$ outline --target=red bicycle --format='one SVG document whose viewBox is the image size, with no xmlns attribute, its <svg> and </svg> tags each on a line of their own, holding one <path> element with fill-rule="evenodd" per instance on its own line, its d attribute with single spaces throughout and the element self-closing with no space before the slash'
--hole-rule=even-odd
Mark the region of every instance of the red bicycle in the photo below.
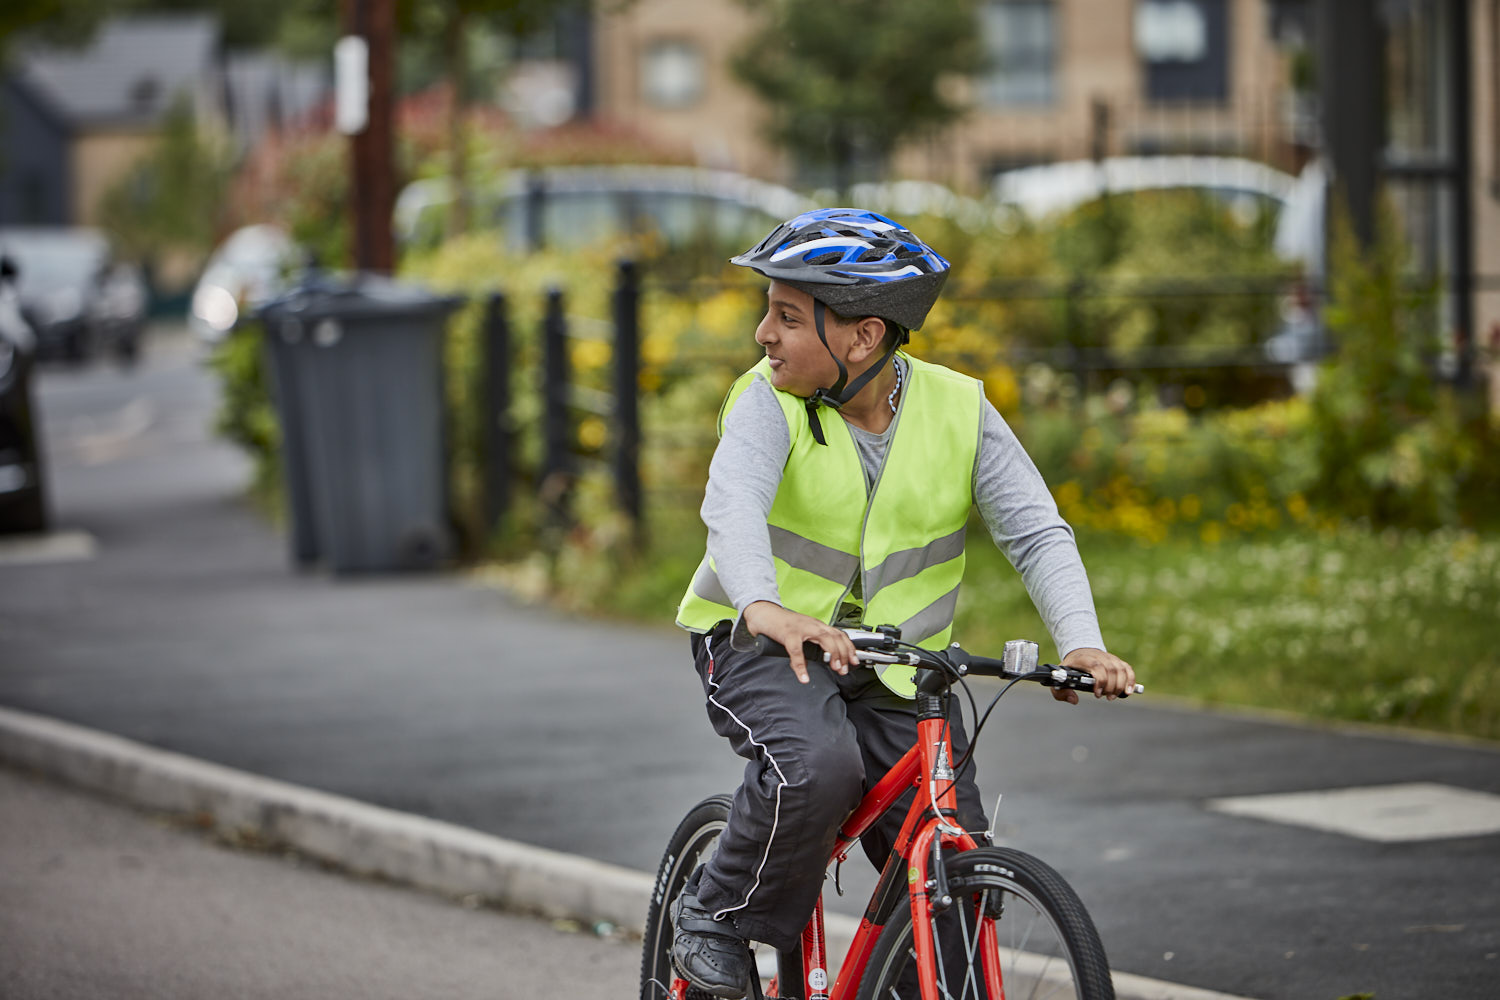
<svg viewBox="0 0 1500 1000">
<path fill-rule="evenodd" d="M 972 655 L 956 645 L 936 652 L 901 642 L 894 628 L 875 631 L 848 630 L 861 662 L 917 666 L 918 741 L 863 799 L 841 827 L 830 863 L 841 863 L 862 835 L 914 785 L 918 790 L 831 990 L 823 905 L 820 898 L 794 952 L 762 947 L 755 956 L 762 978 L 753 979 L 754 996 L 798 1000 L 992 1000 L 1044 997 L 1110 1000 L 1114 995 L 1107 959 L 1094 925 L 1076 894 L 1054 869 L 1027 853 L 986 845 L 987 837 L 955 827 L 957 774 L 969 762 L 949 760 L 947 730 L 953 683 L 960 683 L 974 705 L 965 678 L 986 675 L 1008 681 L 976 722 L 970 752 L 996 703 L 1016 684 L 1024 681 L 1077 690 L 1093 690 L 1093 676 L 1074 669 L 1037 663 L 1036 643 L 1008 641 L 1002 660 Z M 674 831 L 658 870 L 647 917 L 640 988 L 641 1000 L 697 1000 L 708 997 L 677 974 L 672 965 L 670 905 L 697 866 L 709 858 L 728 819 L 731 797 L 719 794 L 696 805 Z M 822 649 L 808 648 L 810 657 L 822 659 Z"/>
</svg>

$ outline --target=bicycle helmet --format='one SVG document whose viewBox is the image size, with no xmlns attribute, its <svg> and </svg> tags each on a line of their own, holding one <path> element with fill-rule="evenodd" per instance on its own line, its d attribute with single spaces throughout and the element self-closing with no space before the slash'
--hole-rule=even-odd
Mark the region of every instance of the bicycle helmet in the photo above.
<svg viewBox="0 0 1500 1000">
<path fill-rule="evenodd" d="M 883 369 L 899 347 L 909 339 L 909 330 L 920 328 L 945 283 L 950 263 L 903 226 L 878 213 L 852 208 L 830 208 L 806 212 L 780 225 L 750 250 L 731 259 L 731 263 L 750 268 L 762 276 L 795 287 L 814 298 L 814 324 L 818 337 L 838 365 L 839 377 L 833 386 L 816 390 L 806 403 L 813 437 L 821 444 L 826 444 L 816 412 L 820 404 L 840 409 Z M 846 367 L 828 345 L 824 325 L 825 306 L 842 316 L 876 316 L 898 326 L 899 334 L 879 361 L 848 386 Z"/>
<path fill-rule="evenodd" d="M 906 330 L 919 329 L 948 276 L 950 263 L 899 223 L 873 212 L 848 207 L 808 211 L 778 226 L 752 249 L 731 259 L 731 263 L 747 267 L 768 278 L 792 285 L 820 300 L 843 316 L 879 316 Z"/>
</svg>

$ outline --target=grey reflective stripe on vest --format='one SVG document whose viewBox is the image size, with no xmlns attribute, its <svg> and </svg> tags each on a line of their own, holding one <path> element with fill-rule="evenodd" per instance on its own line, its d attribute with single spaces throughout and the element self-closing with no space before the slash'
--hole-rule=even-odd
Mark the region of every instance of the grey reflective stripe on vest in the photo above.
<svg viewBox="0 0 1500 1000">
<path fill-rule="evenodd" d="M 966 527 L 961 527 L 950 535 L 937 539 L 924 546 L 894 552 L 866 574 L 865 593 L 868 601 L 884 587 L 915 576 L 930 566 L 938 565 L 960 556 L 965 549 Z"/>
<path fill-rule="evenodd" d="M 716 573 L 711 567 L 707 558 L 703 558 L 694 576 L 691 585 L 692 592 L 701 598 L 713 603 L 732 607 L 732 602 L 724 590 Z"/>
<path fill-rule="evenodd" d="M 850 582 L 859 568 L 859 560 L 857 556 L 819 543 L 771 523 L 769 529 L 772 553 L 790 566 L 843 586 Z"/>
<path fill-rule="evenodd" d="M 960 588 L 956 587 L 901 624 L 902 640 L 906 642 L 917 643 L 941 632 L 953 622 Z"/>
<path fill-rule="evenodd" d="M 857 571 L 859 563 L 857 557 L 806 538 L 776 525 L 767 525 L 773 554 L 794 568 L 805 571 L 842 586 L 847 585 Z M 716 604 L 734 606 L 716 573 L 704 558 L 695 574 L 691 586 L 692 592 L 699 597 Z"/>
</svg>

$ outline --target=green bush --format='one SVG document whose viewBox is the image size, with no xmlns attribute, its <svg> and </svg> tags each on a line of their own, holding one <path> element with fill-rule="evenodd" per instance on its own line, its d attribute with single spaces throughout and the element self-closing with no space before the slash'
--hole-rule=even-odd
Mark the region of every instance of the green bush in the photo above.
<svg viewBox="0 0 1500 1000">
<path fill-rule="evenodd" d="M 1500 513 L 1500 438 L 1477 397 L 1461 398 L 1432 376 L 1439 319 L 1435 288 L 1411 290 L 1404 271 L 1405 252 L 1395 226 L 1387 214 L 1372 247 L 1362 254 L 1346 222 L 1335 225 L 1333 287 L 1328 323 L 1338 342 L 1338 355 L 1323 371 L 1311 401 L 1319 474 L 1311 495 L 1321 506 L 1342 516 L 1366 519 L 1377 525 L 1423 527 L 1494 521 Z"/>
<path fill-rule="evenodd" d="M 216 431 L 245 450 L 253 464 L 252 493 L 269 509 L 278 510 L 281 486 L 280 448 L 281 438 L 280 424 L 271 399 L 265 363 L 262 330 L 258 323 L 239 327 L 217 347 L 210 361 L 222 385 L 221 400 L 216 421 Z"/>
</svg>

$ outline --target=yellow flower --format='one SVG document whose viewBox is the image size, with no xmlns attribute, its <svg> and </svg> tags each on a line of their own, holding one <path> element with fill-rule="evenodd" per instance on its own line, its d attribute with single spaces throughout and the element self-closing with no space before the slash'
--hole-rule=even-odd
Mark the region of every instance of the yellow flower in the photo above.
<svg viewBox="0 0 1500 1000">
<path fill-rule="evenodd" d="M 1205 544 L 1215 545 L 1219 544 L 1223 538 L 1223 531 L 1221 525 L 1215 521 L 1210 521 L 1202 525 L 1200 529 L 1200 538 Z"/>
<path fill-rule="evenodd" d="M 1187 521 L 1194 521 L 1200 516 L 1202 509 L 1200 498 L 1194 494 L 1190 494 L 1180 499 L 1179 510 L 1182 518 Z"/>
<path fill-rule="evenodd" d="M 601 369 L 611 361 L 612 350 L 609 343 L 601 340 L 576 340 L 571 345 L 571 358 L 576 368 L 586 371 Z"/>
<path fill-rule="evenodd" d="M 590 416 L 581 421 L 578 428 L 578 439 L 580 444 L 591 450 L 601 448 L 605 443 L 608 437 L 608 427 L 602 419 L 596 416 Z"/>
<path fill-rule="evenodd" d="M 1014 372 L 1008 365 L 998 364 L 989 369 L 984 378 L 985 391 L 991 403 L 1003 414 L 1012 412 L 1018 407 L 1020 400 L 1020 387 Z"/>
</svg>

